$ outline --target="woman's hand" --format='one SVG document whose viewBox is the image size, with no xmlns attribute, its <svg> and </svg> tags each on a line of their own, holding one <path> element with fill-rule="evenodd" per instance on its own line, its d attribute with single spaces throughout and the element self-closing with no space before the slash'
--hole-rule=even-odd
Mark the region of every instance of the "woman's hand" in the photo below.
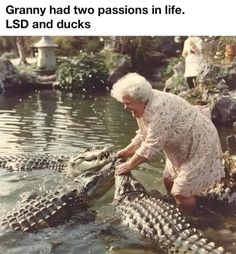
<svg viewBox="0 0 236 254">
<path fill-rule="evenodd" d="M 129 145 L 122 149 L 118 151 L 117 150 L 116 157 L 119 158 L 121 158 L 119 157 L 126 159 L 134 154 L 135 152 L 139 147 L 139 145 L 137 144 L 130 143 Z"/>
<path fill-rule="evenodd" d="M 132 169 L 131 165 L 129 161 L 128 161 L 126 162 L 125 162 L 121 164 L 118 166 L 117 167 L 115 171 L 115 175 L 119 175 L 124 174 L 132 170 Z"/>
<path fill-rule="evenodd" d="M 123 149 L 118 151 L 117 150 L 116 157 L 121 158 L 125 158 L 125 159 L 129 157 L 129 155 L 130 155 L 128 150 L 127 149 Z"/>
<path fill-rule="evenodd" d="M 147 160 L 147 159 L 138 155 L 134 154 L 129 160 L 123 163 L 118 166 L 117 167 L 115 171 L 115 175 L 118 175 L 126 173 L 130 171 L 142 163 Z"/>
</svg>

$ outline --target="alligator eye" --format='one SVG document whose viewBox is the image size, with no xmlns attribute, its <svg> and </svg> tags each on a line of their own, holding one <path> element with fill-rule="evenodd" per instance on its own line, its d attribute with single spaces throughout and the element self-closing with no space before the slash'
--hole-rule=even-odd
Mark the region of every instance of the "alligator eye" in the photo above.
<svg viewBox="0 0 236 254">
<path fill-rule="evenodd" d="M 94 177 L 91 181 L 86 184 L 86 189 L 88 190 L 94 187 L 97 182 L 98 182 L 99 178 L 100 177 Z"/>
</svg>

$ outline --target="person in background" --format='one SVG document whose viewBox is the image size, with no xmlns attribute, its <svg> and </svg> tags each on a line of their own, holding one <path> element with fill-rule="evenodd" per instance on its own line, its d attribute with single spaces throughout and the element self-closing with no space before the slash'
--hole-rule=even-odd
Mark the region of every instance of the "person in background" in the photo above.
<svg viewBox="0 0 236 254">
<path fill-rule="evenodd" d="M 166 163 L 163 175 L 164 177 L 164 183 L 168 193 L 173 196 L 177 204 L 186 212 L 193 212 L 197 206 L 197 196 L 201 196 L 207 188 L 211 187 L 215 181 L 220 180 L 224 175 L 224 170 L 220 159 L 222 151 L 218 134 L 216 129 L 210 119 L 203 114 L 195 107 L 182 98 L 176 95 L 152 89 L 151 84 L 143 77 L 136 73 L 131 73 L 118 80 L 113 86 L 110 95 L 123 104 L 125 109 L 131 112 L 138 125 L 138 130 L 135 136 L 127 146 L 117 152 L 117 157 L 122 157 L 128 160 L 116 168 L 116 175 L 127 173 L 142 163 L 156 158 L 161 149 L 166 157 Z"/>
<path fill-rule="evenodd" d="M 184 42 L 184 46 L 183 48 L 182 55 L 185 59 L 185 71 L 184 75 L 189 89 L 192 89 L 196 87 L 196 79 L 199 73 L 200 66 L 202 59 L 202 50 L 203 42 L 201 38 L 196 36 L 189 36 Z"/>
</svg>

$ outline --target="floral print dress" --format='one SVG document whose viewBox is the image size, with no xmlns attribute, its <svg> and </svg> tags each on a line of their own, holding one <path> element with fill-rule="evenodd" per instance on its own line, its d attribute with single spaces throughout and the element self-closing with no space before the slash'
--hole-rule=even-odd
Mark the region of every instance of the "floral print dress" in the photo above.
<svg viewBox="0 0 236 254">
<path fill-rule="evenodd" d="M 174 183 L 170 194 L 177 195 L 189 196 L 196 195 L 202 195 L 206 189 L 212 186 L 215 181 L 224 177 L 224 170 L 220 159 L 222 151 L 218 134 L 216 129 L 211 120 L 202 113 L 198 108 L 193 106 L 183 99 L 173 94 L 162 92 L 157 90 L 153 90 L 152 95 L 146 106 L 142 117 L 136 119 L 139 127 L 136 136 L 132 139 L 131 143 L 140 145 L 135 154 L 152 160 L 162 149 L 166 156 L 166 164 L 163 176 L 171 179 Z"/>
</svg>

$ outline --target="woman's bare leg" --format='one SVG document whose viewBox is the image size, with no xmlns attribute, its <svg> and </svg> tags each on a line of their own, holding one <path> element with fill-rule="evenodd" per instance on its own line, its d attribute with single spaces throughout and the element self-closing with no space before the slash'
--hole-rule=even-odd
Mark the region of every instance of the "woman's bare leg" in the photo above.
<svg viewBox="0 0 236 254">
<path fill-rule="evenodd" d="M 173 182 L 170 178 L 164 177 L 164 184 L 168 194 L 170 195 L 171 190 L 173 186 Z"/>
<path fill-rule="evenodd" d="M 182 210 L 187 213 L 191 213 L 195 212 L 197 205 L 197 201 L 195 196 L 188 196 L 188 197 L 180 195 L 175 195 L 177 196 L 174 196 L 177 206 L 178 204 Z"/>
</svg>

